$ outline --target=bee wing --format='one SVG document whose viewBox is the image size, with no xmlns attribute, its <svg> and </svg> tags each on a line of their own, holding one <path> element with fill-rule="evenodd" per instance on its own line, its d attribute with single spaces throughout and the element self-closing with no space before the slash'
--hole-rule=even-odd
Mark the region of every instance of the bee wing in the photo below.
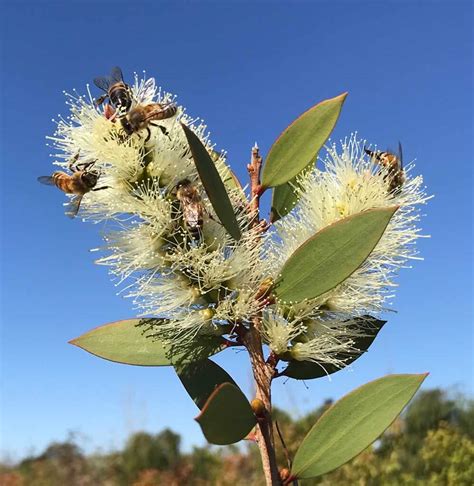
<svg viewBox="0 0 474 486">
<path fill-rule="evenodd" d="M 72 198 L 68 205 L 68 209 L 65 214 L 70 218 L 74 218 L 77 214 L 79 210 L 83 195 L 82 197 L 78 195 Z"/>
<path fill-rule="evenodd" d="M 123 82 L 123 76 L 121 68 L 117 66 L 116 66 L 112 68 L 111 73 L 110 79 L 111 79 L 113 83 L 122 82 Z"/>
<path fill-rule="evenodd" d="M 101 89 L 107 93 L 111 83 L 110 84 L 110 79 L 106 77 L 96 77 L 98 78 L 94 78 L 93 83 L 100 89 Z"/>
<path fill-rule="evenodd" d="M 146 121 L 153 120 L 160 120 L 162 119 L 161 114 L 165 113 L 167 109 L 170 105 L 173 105 L 173 103 L 168 103 L 164 104 L 160 104 L 160 108 L 156 108 L 149 112 L 145 118 Z"/>
<path fill-rule="evenodd" d="M 152 100 L 155 94 L 156 88 L 155 83 L 155 79 L 153 78 L 148 78 L 144 83 L 140 98 L 139 102 L 145 100 Z"/>
<path fill-rule="evenodd" d="M 183 216 L 186 223 L 189 227 L 193 228 L 197 228 L 201 226 L 203 217 L 202 212 L 202 208 L 197 204 L 193 203 L 189 203 L 184 206 L 183 211 Z"/>
<path fill-rule="evenodd" d="M 182 198 L 182 209 L 184 218 L 187 224 L 191 227 L 198 227 L 202 225 L 203 215 L 203 208 L 201 200 L 198 195 L 187 195 Z"/>
<path fill-rule="evenodd" d="M 41 176 L 37 178 L 38 182 L 39 182 L 46 185 L 55 185 L 54 180 L 52 176 Z"/>
<path fill-rule="evenodd" d="M 163 111 L 163 109 L 160 105 L 160 108 L 155 108 L 149 111 L 144 118 L 146 121 L 151 120 L 153 120 L 157 115 Z"/>
<path fill-rule="evenodd" d="M 401 142 L 399 140 L 398 147 L 398 152 L 400 164 L 400 168 L 403 169 L 403 155 Z"/>
</svg>

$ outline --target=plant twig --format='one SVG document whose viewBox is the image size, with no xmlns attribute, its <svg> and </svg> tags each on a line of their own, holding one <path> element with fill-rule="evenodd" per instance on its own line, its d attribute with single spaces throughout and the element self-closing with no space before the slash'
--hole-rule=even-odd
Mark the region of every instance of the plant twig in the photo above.
<svg viewBox="0 0 474 486">
<path fill-rule="evenodd" d="M 264 406 L 263 412 L 259 414 L 256 432 L 256 439 L 260 452 L 264 474 L 267 486 L 278 486 L 282 484 L 277 466 L 274 443 L 271 409 L 271 383 L 275 368 L 265 362 L 259 329 L 261 325 L 261 312 L 254 317 L 247 333 L 243 337 L 243 341 L 249 353 L 256 389 L 256 398 L 260 400 Z M 251 217 L 251 223 L 253 227 L 260 225 L 259 203 L 261 193 L 260 174 L 262 163 L 257 143 L 252 149 L 251 161 L 247 167 L 250 179 L 251 200 L 249 205 Z"/>
<path fill-rule="evenodd" d="M 291 471 L 292 467 L 292 461 L 290 456 L 289 451 L 284 440 L 283 436 L 279 427 L 278 421 L 275 421 L 275 426 L 283 448 L 285 456 L 287 460 L 288 470 Z M 298 486 L 298 482 L 297 479 L 293 479 L 292 476 L 288 476 L 290 477 L 283 483 L 285 484 L 289 484 L 289 482 L 293 482 L 293 486 Z"/>
<path fill-rule="evenodd" d="M 288 469 L 291 470 L 292 464 L 288 449 L 284 440 L 283 436 L 279 427 L 278 421 L 275 420 L 275 424 L 278 435 L 284 451 L 285 456 L 287 460 Z"/>
<path fill-rule="evenodd" d="M 256 226 L 260 224 L 259 205 L 260 197 L 262 193 L 262 188 L 260 182 L 260 173 L 262 165 L 262 159 L 259 153 L 259 149 L 256 142 L 253 148 L 252 146 L 252 151 L 251 162 L 247 166 L 250 179 L 250 193 L 251 199 L 249 207 L 252 218 L 252 226 Z"/>
<path fill-rule="evenodd" d="M 259 448 L 267 486 L 280 486 L 281 482 L 277 465 L 274 444 L 271 411 L 271 382 L 273 375 L 273 369 L 265 363 L 260 335 L 256 326 L 260 326 L 260 318 L 256 317 L 251 327 L 245 336 L 244 341 L 250 356 L 256 389 L 256 398 L 262 401 L 264 406 L 264 410 L 258 418 L 258 423 L 256 435 L 257 443 Z"/>
</svg>

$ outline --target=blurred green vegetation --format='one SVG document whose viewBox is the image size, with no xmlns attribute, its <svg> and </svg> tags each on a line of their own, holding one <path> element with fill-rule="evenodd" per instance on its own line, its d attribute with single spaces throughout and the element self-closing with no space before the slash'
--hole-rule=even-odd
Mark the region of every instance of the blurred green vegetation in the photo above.
<svg viewBox="0 0 474 486">
<path fill-rule="evenodd" d="M 50 444 L 41 455 L 26 458 L 14 466 L 0 465 L 0 485 L 5 486 L 192 486 L 259 486 L 263 484 L 257 447 L 250 443 L 243 447 L 195 447 L 191 453 L 183 453 L 180 448 L 181 437 L 168 429 L 156 434 L 140 432 L 130 436 L 122 451 L 106 454 L 84 455 L 72 437 L 64 442 Z M 335 471 L 320 478 L 300 482 L 301 486 L 321 485 L 396 486 L 426 485 L 431 486 L 470 486 L 474 484 L 474 401 L 459 396 L 454 398 L 441 389 L 420 392 L 404 414 L 385 433 L 380 439 L 352 461 Z M 289 457 L 293 456 L 301 440 L 317 419 L 332 402 L 328 400 L 320 408 L 296 420 L 287 412 L 275 409 L 275 417 L 285 442 Z M 283 468 L 287 463 L 287 456 L 276 433 L 279 463 Z"/>
</svg>

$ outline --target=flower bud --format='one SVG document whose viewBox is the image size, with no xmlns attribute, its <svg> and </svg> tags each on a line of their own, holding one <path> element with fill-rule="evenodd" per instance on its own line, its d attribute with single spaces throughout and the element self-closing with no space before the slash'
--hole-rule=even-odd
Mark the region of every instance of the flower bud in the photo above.
<svg viewBox="0 0 474 486">
<path fill-rule="evenodd" d="M 264 279 L 259 288 L 255 297 L 257 301 L 263 298 L 268 295 L 269 292 L 274 283 L 273 279 L 269 277 L 265 279 Z"/>
<path fill-rule="evenodd" d="M 279 473 L 280 474 L 280 478 L 283 482 L 287 480 L 290 476 L 290 472 L 288 468 L 282 468 Z"/>
<path fill-rule="evenodd" d="M 193 287 L 192 292 L 193 301 L 195 301 L 199 300 L 202 296 L 201 292 L 198 287 Z"/>
<path fill-rule="evenodd" d="M 216 312 L 212 309 L 208 308 L 201 310 L 201 315 L 204 321 L 205 320 L 211 320 L 213 317 L 215 313 Z"/>
<path fill-rule="evenodd" d="M 264 404 L 262 400 L 256 398 L 254 399 L 253 399 L 251 403 L 251 407 L 253 411 L 257 418 L 259 418 L 263 417 L 266 409 Z"/>
</svg>

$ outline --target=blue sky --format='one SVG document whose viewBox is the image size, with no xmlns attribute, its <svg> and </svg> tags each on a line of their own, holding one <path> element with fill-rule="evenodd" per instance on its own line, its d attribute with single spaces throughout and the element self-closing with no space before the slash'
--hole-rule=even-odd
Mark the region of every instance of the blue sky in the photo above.
<svg viewBox="0 0 474 486">
<path fill-rule="evenodd" d="M 243 179 L 251 145 L 257 140 L 264 155 L 280 131 L 304 110 L 320 100 L 350 91 L 333 139 L 343 138 L 353 131 L 384 148 L 403 141 L 405 159 L 417 159 L 417 171 L 423 173 L 430 192 L 436 195 L 427 207 L 422 227 L 431 237 L 418 245 L 425 260 L 401 272 L 393 313 L 368 354 L 356 362 L 352 370 L 311 382 L 278 381 L 274 389 L 274 402 L 298 415 L 314 407 L 327 397 L 339 397 L 361 384 L 390 372 L 431 372 L 424 387 L 444 386 L 472 394 L 472 186 L 472 8 L 470 2 L 174 2 L 136 2 L 134 6 L 112 2 L 70 2 L 66 4 L 42 2 L 3 2 L 2 35 L 1 242 L 1 456 L 18 458 L 34 450 L 38 452 L 51 440 L 63 440 L 69 430 L 78 432 L 86 450 L 117 448 L 129 433 L 139 429 L 157 431 L 167 426 L 182 434 L 185 446 L 205 443 L 193 418 L 197 411 L 171 369 L 130 367 L 100 360 L 72 346 L 66 341 L 100 324 L 133 316 L 132 303 L 119 297 L 104 268 L 93 265 L 94 255 L 87 250 L 99 246 L 101 228 L 64 217 L 60 193 L 36 183 L 36 177 L 52 170 L 44 137 L 55 130 L 51 118 L 66 112 L 62 90 L 83 92 L 86 84 L 118 63 L 128 77 L 145 69 L 164 88 L 177 94 L 189 113 L 205 118 L 217 147 L 228 150 L 231 165 Z M 216 357 L 250 395 L 251 380 L 245 354 L 228 351 Z"/>
</svg>

